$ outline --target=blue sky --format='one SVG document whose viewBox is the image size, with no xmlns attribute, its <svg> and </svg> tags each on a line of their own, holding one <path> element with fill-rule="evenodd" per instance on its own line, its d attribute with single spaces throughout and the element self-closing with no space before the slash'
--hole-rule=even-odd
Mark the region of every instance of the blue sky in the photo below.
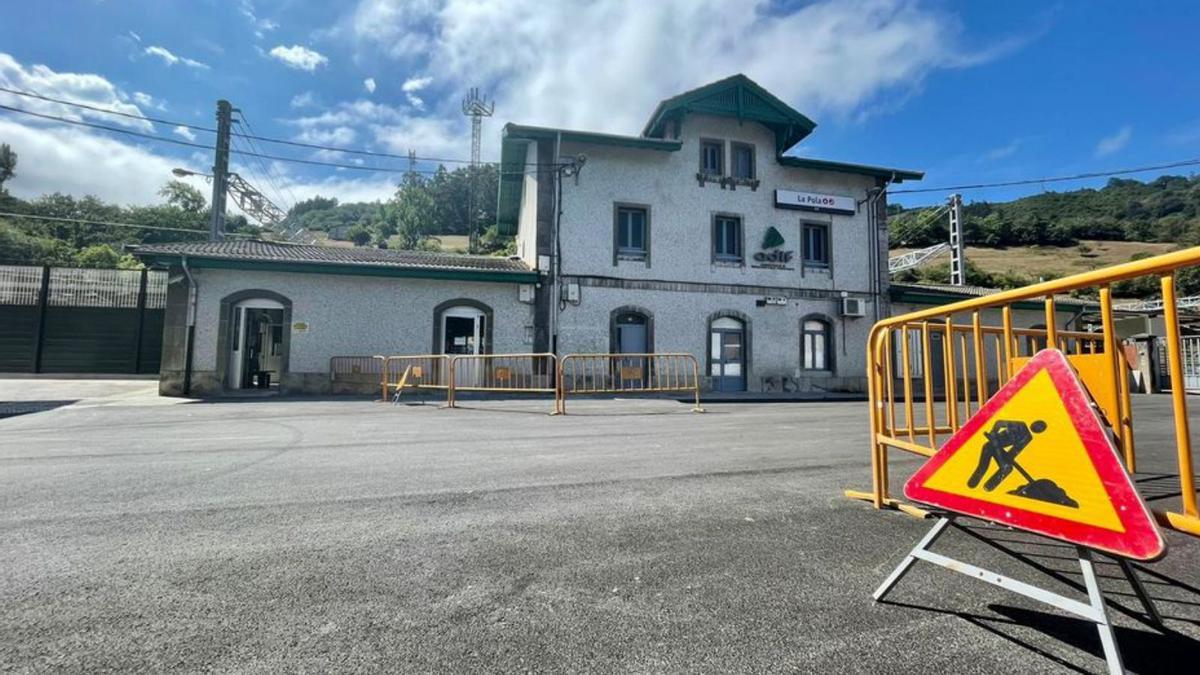
<svg viewBox="0 0 1200 675">
<path fill-rule="evenodd" d="M 500 127 L 506 120 L 635 134 L 659 99 L 735 72 L 745 73 L 818 122 L 818 129 L 796 151 L 805 156 L 927 170 L 924 187 L 1068 174 L 1200 158 L 1200 75 L 1195 74 L 1195 31 L 1200 25 L 1200 4 L 1188 2 L 955 2 L 887 0 L 836 1 L 620 0 L 579 1 L 363 0 L 342 3 L 292 0 L 94 1 L 16 4 L 0 26 L 0 85 L 193 124 L 212 125 L 215 99 L 228 98 L 266 136 L 421 156 L 466 158 L 470 134 L 458 108 L 465 89 L 478 85 L 496 98 L 496 116 L 485 125 L 484 155 L 496 157 Z M 56 190 L 132 203 L 149 203 L 174 166 L 205 169 L 212 158 L 199 150 L 44 122 L 0 110 L 0 141 L 12 144 L 22 159 L 9 189 L 24 197 Z M 396 175 L 275 162 L 264 168 L 235 159 L 235 168 L 252 180 L 275 182 L 267 193 L 285 206 L 317 192 L 345 200 L 387 198 Z M 211 134 L 89 113 L 0 93 L 0 103 L 199 143 L 211 143 Z M 968 200 L 1002 200 L 1044 190 L 1104 184 L 1097 180 L 1008 189 L 963 191 Z M 354 164 L 351 156 L 264 145 L 269 153 Z M 938 202 L 944 193 L 894 197 L 909 205 Z"/>
</svg>

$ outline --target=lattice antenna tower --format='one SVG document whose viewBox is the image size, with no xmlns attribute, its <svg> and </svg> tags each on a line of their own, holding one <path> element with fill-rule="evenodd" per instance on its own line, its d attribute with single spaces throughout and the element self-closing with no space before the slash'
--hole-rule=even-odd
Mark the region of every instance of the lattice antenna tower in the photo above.
<svg viewBox="0 0 1200 675">
<path fill-rule="evenodd" d="M 481 127 L 483 118 L 492 116 L 494 112 L 494 101 L 486 101 L 484 97 L 480 96 L 478 87 L 470 88 L 467 95 L 462 102 L 462 113 L 471 118 L 472 131 L 471 162 L 472 166 L 477 166 L 480 162 L 481 138 Z"/>
</svg>

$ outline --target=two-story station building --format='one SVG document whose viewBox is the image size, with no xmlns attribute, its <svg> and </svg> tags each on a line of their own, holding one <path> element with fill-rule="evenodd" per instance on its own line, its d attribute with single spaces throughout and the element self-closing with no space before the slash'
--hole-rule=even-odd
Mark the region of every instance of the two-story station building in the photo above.
<svg viewBox="0 0 1200 675">
<path fill-rule="evenodd" d="M 629 136 L 508 124 L 502 134 L 499 227 L 516 236 L 518 253 L 511 259 L 367 249 L 338 249 L 241 241 L 152 245 L 134 251 L 147 263 L 170 269 L 161 375 L 163 393 L 213 395 L 257 385 L 267 373 L 272 387 L 290 393 L 328 390 L 330 358 L 338 355 L 537 352 L 687 352 L 696 355 L 710 389 L 725 391 L 863 390 L 865 338 L 873 321 L 889 314 L 885 187 L 922 177 L 921 172 L 804 158 L 785 154 L 814 130 L 815 123 L 744 76 L 737 75 L 661 101 L 639 135 Z"/>
<path fill-rule="evenodd" d="M 699 359 L 714 391 L 863 390 L 865 338 L 873 321 L 888 314 L 887 243 L 884 190 L 888 185 L 921 178 L 921 172 L 803 158 L 785 154 L 812 132 L 816 124 L 741 74 L 662 100 L 638 137 L 509 124 L 503 130 L 498 219 L 501 227 L 516 233 L 519 259 L 543 274 L 534 305 L 534 352 L 691 352 Z"/>
</svg>

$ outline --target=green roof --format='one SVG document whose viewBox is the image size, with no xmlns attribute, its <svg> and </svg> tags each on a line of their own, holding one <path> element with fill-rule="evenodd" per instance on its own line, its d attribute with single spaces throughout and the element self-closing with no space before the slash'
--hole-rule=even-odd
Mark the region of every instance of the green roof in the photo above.
<svg viewBox="0 0 1200 675">
<path fill-rule="evenodd" d="M 666 99 L 659 103 L 639 137 L 556 128 L 508 124 L 503 127 L 497 214 L 497 225 L 502 233 L 513 234 L 517 230 L 526 173 L 532 169 L 524 164 L 529 142 L 560 140 L 570 142 L 672 152 L 681 149 L 682 141 L 665 138 L 667 122 L 681 120 L 687 113 L 727 117 L 760 123 L 775 133 L 776 159 L 783 166 L 865 175 L 897 182 L 923 179 L 923 172 L 900 169 L 785 156 L 786 152 L 811 133 L 816 124 L 744 75 L 737 74 Z"/>
<path fill-rule="evenodd" d="M 680 119 L 688 113 L 728 117 L 760 123 L 774 131 L 776 138 L 776 153 L 781 155 L 811 133 L 817 124 L 782 101 L 743 74 L 738 74 L 677 95 L 660 102 L 642 132 L 642 136 L 662 138 L 667 121 Z"/>
<path fill-rule="evenodd" d="M 837 162 L 826 160 L 804 158 L 793 156 L 782 156 L 777 159 L 781 165 L 785 166 L 827 171 L 849 173 L 872 176 L 880 178 L 888 179 L 895 183 L 899 183 L 905 180 L 921 180 L 924 176 L 924 172 L 894 168 L 848 163 Z"/>
</svg>

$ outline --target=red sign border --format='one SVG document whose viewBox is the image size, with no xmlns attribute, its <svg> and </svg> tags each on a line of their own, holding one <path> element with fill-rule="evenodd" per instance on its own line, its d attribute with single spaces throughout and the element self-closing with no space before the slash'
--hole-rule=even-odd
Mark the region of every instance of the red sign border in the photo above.
<svg viewBox="0 0 1200 675">
<path fill-rule="evenodd" d="M 974 414 L 904 485 L 904 494 L 909 499 L 962 514 L 1007 525 L 1071 543 L 1142 561 L 1156 560 L 1166 553 L 1166 543 L 1149 510 L 1134 487 L 1091 404 L 1089 396 L 1061 351 L 1048 349 L 1039 352 L 1007 383 Z M 1034 377 L 1043 370 L 1047 371 L 1125 529 L 1123 533 L 926 487 L 924 483 Z"/>
</svg>

